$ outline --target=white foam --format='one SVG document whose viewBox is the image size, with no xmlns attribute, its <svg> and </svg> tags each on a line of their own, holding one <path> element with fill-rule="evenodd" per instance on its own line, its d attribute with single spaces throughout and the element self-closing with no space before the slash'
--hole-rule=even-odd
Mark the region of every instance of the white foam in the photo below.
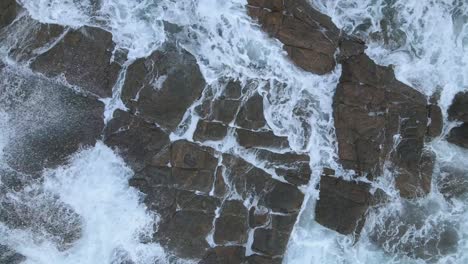
<svg viewBox="0 0 468 264">
<path fill-rule="evenodd" d="M 81 151 L 73 156 L 69 165 L 45 172 L 43 185 L 37 187 L 54 196 L 58 196 L 60 201 L 71 207 L 80 217 L 82 224 L 82 236 L 68 249 L 64 251 L 59 251 L 54 243 L 50 241 L 45 237 L 38 239 L 36 234 L 22 230 L 10 230 L 4 227 L 0 231 L 2 235 L 0 242 L 5 243 L 13 249 L 27 257 L 26 263 L 55 263 L 59 264 L 88 263 L 113 263 L 119 255 L 125 255 L 136 263 L 154 263 L 165 259 L 164 251 L 158 244 L 140 242 L 152 236 L 157 216 L 148 212 L 141 202 L 141 195 L 136 189 L 128 187 L 128 180 L 133 174 L 120 157 L 102 143 L 98 142 L 95 147 Z"/>
</svg>

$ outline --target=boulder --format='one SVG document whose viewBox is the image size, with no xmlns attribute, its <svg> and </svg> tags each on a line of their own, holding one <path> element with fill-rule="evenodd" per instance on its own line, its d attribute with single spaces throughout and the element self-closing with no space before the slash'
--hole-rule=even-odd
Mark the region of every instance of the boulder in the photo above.
<svg viewBox="0 0 468 264">
<path fill-rule="evenodd" d="M 186 51 L 171 44 L 168 44 L 161 50 L 156 51 L 147 58 L 138 59 L 131 65 L 128 68 L 122 92 L 122 99 L 125 105 L 130 109 L 132 113 L 136 113 L 146 120 L 151 122 L 155 122 L 164 129 L 172 131 L 178 126 L 187 110 L 200 96 L 205 86 L 205 81 L 201 73 L 195 57 Z"/>
<path fill-rule="evenodd" d="M 449 120 L 453 121 L 455 120 L 463 122 L 468 122 L 468 92 L 461 92 L 456 94 L 451 105 L 448 110 L 448 116 Z"/>
<path fill-rule="evenodd" d="M 15 18 L 17 14 L 17 7 L 16 0 L 3 0 L 0 4 L 0 29 L 6 26 L 12 22 Z"/>
<path fill-rule="evenodd" d="M 241 106 L 236 118 L 235 124 L 240 127 L 246 129 L 254 130 L 258 130 L 266 127 L 267 125 L 264 115 L 263 98 L 260 94 L 256 93 L 251 96 L 245 100 Z"/>
<path fill-rule="evenodd" d="M 459 126 L 452 129 L 449 133 L 447 140 L 451 143 L 455 144 L 461 147 L 468 148 L 468 123 L 463 123 L 463 124 Z"/>
<path fill-rule="evenodd" d="M 347 235 L 354 234 L 358 236 L 365 222 L 366 213 L 372 201 L 372 196 L 369 191 L 370 189 L 370 184 L 361 182 L 353 182 L 342 180 L 344 179 L 328 176 L 322 176 L 320 180 L 319 191 L 320 189 L 319 197 L 315 209 L 315 220 L 320 224 L 339 233 Z"/>
<path fill-rule="evenodd" d="M 132 167 L 134 170 L 138 171 L 143 168 L 148 164 L 152 163 L 155 157 L 159 157 L 159 161 L 163 163 L 162 166 L 168 165 L 170 157 L 166 157 L 166 161 L 160 161 L 161 158 L 165 158 L 160 154 L 164 154 L 162 150 L 170 143 L 168 134 L 158 127 L 153 124 L 147 122 L 140 118 L 122 110 L 118 110 L 114 112 L 113 117 L 106 126 L 104 139 L 106 144 L 112 147 L 117 147 L 126 160 Z"/>
<path fill-rule="evenodd" d="M 441 135 L 443 127 L 443 117 L 442 112 L 440 107 L 434 104 L 432 104 L 428 106 L 428 112 L 430 120 L 428 127 L 427 134 L 428 136 L 433 138 Z"/>
<path fill-rule="evenodd" d="M 5 149 L 6 159 L 9 165 L 19 171 L 27 173 L 38 173 L 45 167 L 54 167 L 64 162 L 69 155 L 75 152 L 81 147 L 92 146 L 99 137 L 104 126 L 103 119 L 104 105 L 96 98 L 78 93 L 69 87 L 52 81 L 42 76 L 7 66 L 0 71 L 0 76 L 4 80 L 0 85 L 0 107 L 8 113 L 10 125 L 7 133 L 9 137 L 8 143 Z"/>
<path fill-rule="evenodd" d="M 221 140 L 225 137 L 227 133 L 228 127 L 222 123 L 216 122 L 211 122 L 203 120 L 200 120 L 197 124 L 196 130 L 195 130 L 193 138 L 196 141 L 216 141 Z"/>
<path fill-rule="evenodd" d="M 215 221 L 214 240 L 216 244 L 227 244 L 232 243 L 241 245 L 247 243 L 248 219 L 248 211 L 244 206 L 242 201 L 236 200 L 228 200 L 224 202 L 221 208 L 220 215 Z"/>
<path fill-rule="evenodd" d="M 236 129 L 237 138 L 239 145 L 245 148 L 259 148 L 280 149 L 284 149 L 289 148 L 289 143 L 287 137 L 283 137 L 277 136 L 271 131 L 254 131 L 243 129 Z"/>
<path fill-rule="evenodd" d="M 198 264 L 237 264 L 244 263 L 245 253 L 245 248 L 242 246 L 218 246 L 208 251 L 208 252 Z"/>
<path fill-rule="evenodd" d="M 294 63 L 305 70 L 318 74 L 324 74 L 330 72 L 335 66 L 335 52 L 338 46 L 338 41 L 339 31 L 333 23 L 330 18 L 313 9 L 307 1 L 303 0 L 270 1 L 254 0 L 248 0 L 249 14 L 258 20 L 264 30 L 272 36 L 275 37 L 284 44 L 284 49 Z"/>
<path fill-rule="evenodd" d="M 264 207 L 257 208 L 253 206 L 252 206 L 249 211 L 249 224 L 250 228 L 254 228 L 260 226 L 264 226 L 270 221 L 269 217 L 270 217 L 268 210 Z"/>
<path fill-rule="evenodd" d="M 266 256 L 272 257 L 276 257 L 281 256 L 285 253 L 290 234 L 294 226 L 298 214 L 271 214 L 271 228 L 263 228 L 263 227 L 255 229 L 254 236 L 254 240 L 252 245 L 252 249 Z"/>
<path fill-rule="evenodd" d="M 384 163 L 390 159 L 397 168 L 396 175 L 399 182 L 398 188 L 410 184 L 415 192 L 407 192 L 400 189 L 402 196 L 408 198 L 416 197 L 429 191 L 424 180 L 418 182 L 417 178 L 426 173 L 423 178 L 431 177 L 432 172 L 431 165 L 423 156 L 423 151 L 428 121 L 428 114 L 427 100 L 424 95 L 396 80 L 392 69 L 377 65 L 364 54 L 358 54 L 350 57 L 342 62 L 343 70 L 333 101 L 334 117 L 339 149 L 339 156 L 344 167 L 362 174 L 367 174 L 370 179 L 381 175 Z"/>
<path fill-rule="evenodd" d="M 65 29 L 63 26 L 52 24 L 43 24 L 26 15 L 21 15 L 14 24 L 10 25 L 7 29 L 0 33 L 0 37 L 2 45 L 8 47 L 9 53 L 8 52 L 9 57 L 19 62 L 24 62 L 28 63 L 45 52 L 59 42 L 59 38 L 61 38 Z"/>
<path fill-rule="evenodd" d="M 304 199 L 304 194 L 296 187 L 290 184 L 276 181 L 272 184 L 273 186 L 268 190 L 260 203 L 270 209 L 274 212 L 281 213 L 297 213 L 300 211 L 302 203 Z"/>
<path fill-rule="evenodd" d="M 468 193 L 468 170 L 465 168 L 459 168 L 451 166 L 445 165 L 446 166 L 441 166 L 440 171 L 440 177 L 437 182 L 438 189 L 442 194 L 446 198 L 450 199 L 451 198 L 460 198 Z"/>
<path fill-rule="evenodd" d="M 32 69 L 42 73 L 49 77 L 56 77 L 60 75 L 64 75 L 67 82 L 100 97 L 112 97 L 112 89 L 115 84 L 122 66 L 112 61 L 115 44 L 112 40 L 112 34 L 99 28 L 85 26 L 75 30 L 71 30 L 56 44 L 51 48 L 37 57 L 31 64 Z"/>
<path fill-rule="evenodd" d="M 455 121 L 464 122 L 463 124 L 452 129 L 449 133 L 447 139 L 449 142 L 457 145 L 461 147 L 468 148 L 468 92 L 461 92 L 456 94 L 451 106 L 448 111 L 448 115 L 449 115 L 448 119 L 451 121 Z"/>
</svg>

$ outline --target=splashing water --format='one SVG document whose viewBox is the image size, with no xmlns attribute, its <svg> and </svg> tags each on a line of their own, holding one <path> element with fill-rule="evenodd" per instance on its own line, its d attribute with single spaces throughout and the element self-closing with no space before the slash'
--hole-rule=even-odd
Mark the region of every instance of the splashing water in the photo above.
<svg viewBox="0 0 468 264">
<path fill-rule="evenodd" d="M 15 249 L 21 254 L 27 257 L 27 263 L 120 263 L 125 260 L 131 260 L 137 263 L 156 263 L 165 259 L 165 254 L 158 244 L 140 242 L 146 235 L 151 234 L 157 217 L 147 212 L 145 207 L 140 204 L 141 195 L 137 190 L 128 187 L 128 179 L 132 176 L 132 172 L 114 152 L 102 143 L 98 142 L 95 147 L 81 151 L 72 157 L 69 165 L 45 172 L 44 177 L 44 182 L 33 184 L 20 193 L 10 193 L 4 197 L 13 196 L 17 203 L 28 208 L 34 212 L 48 214 L 47 224 L 57 221 L 53 228 L 62 227 L 62 233 L 71 234 L 76 233 L 76 229 L 81 227 L 80 236 L 70 247 L 63 250 L 59 250 L 56 243 L 47 239 L 46 231 L 37 232 L 33 230 L 41 227 L 31 227 L 27 229 L 10 229 L 0 224 L 0 242 Z M 51 202 L 57 198 L 73 212 L 66 215 L 63 210 L 57 215 L 52 214 L 58 205 L 57 202 Z M 28 193 L 42 193 L 29 199 L 25 199 Z"/>
<path fill-rule="evenodd" d="M 351 238 L 339 235 L 317 224 L 313 219 L 314 205 L 319 193 L 313 188 L 323 166 L 338 169 L 332 114 L 332 98 L 341 70 L 339 66 L 329 75 L 317 76 L 300 70 L 288 60 L 279 42 L 266 36 L 245 11 L 246 0 L 210 0 L 150 1 L 104 0 L 100 1 L 18 0 L 35 20 L 46 23 L 55 23 L 75 28 L 85 25 L 101 27 L 111 32 L 118 48 L 128 50 L 129 61 L 147 56 L 171 37 L 196 57 L 210 90 L 222 90 L 219 80 L 226 78 L 238 79 L 245 87 L 254 80 L 265 103 L 264 116 L 275 134 L 287 136 L 293 150 L 309 154 L 314 172 L 300 217 L 290 240 L 286 263 L 467 263 L 468 234 L 466 206 L 468 202 L 467 197 L 444 198 L 437 187 L 444 167 L 452 167 L 468 159 L 468 154 L 438 138 L 428 146 L 437 152 L 438 158 L 432 193 L 426 198 L 416 202 L 402 201 L 396 197 L 386 206 L 370 213 L 360 240 L 355 244 Z M 68 249 L 60 252 L 49 239 L 30 244 L 34 232 L 13 230 L 0 226 L 0 234 L 4 235 L 0 243 L 5 243 L 27 257 L 29 263 L 111 263 L 127 256 L 138 263 L 150 263 L 164 260 L 164 254 L 157 244 L 141 244 L 139 235 L 150 234 L 154 219 L 139 202 L 139 194 L 128 186 L 127 181 L 131 173 L 120 158 L 99 142 L 95 147 L 76 154 L 68 165 L 46 173 L 44 182 L 37 187 L 55 196 L 80 216 L 82 237 Z M 445 111 L 449 106 L 454 94 L 468 87 L 467 55 L 468 35 L 468 5 L 462 1 L 436 0 L 411 1 L 399 0 L 312 0 L 311 4 L 332 18 L 337 26 L 366 40 L 369 47 L 366 51 L 376 62 L 385 65 L 394 64 L 397 78 L 429 96 L 440 90 L 440 104 Z M 197 118 L 196 113 L 189 110 L 184 121 L 189 128 Z M 409 249 L 419 245 L 418 256 L 408 256 Z M 171 34 L 167 23 L 181 27 L 180 31 Z M 430 246 L 444 237 L 447 247 Z M 178 132 L 177 137 L 191 138 L 189 130 Z M 222 149 L 233 143 L 227 141 L 217 149 Z M 418 212 L 413 218 L 408 217 L 408 212 Z M 386 193 L 395 193 L 390 184 Z M 391 233 L 396 230 L 402 230 L 402 234 Z M 436 247 L 440 252 L 429 252 Z"/>
<path fill-rule="evenodd" d="M 310 0 L 313 6 L 331 17 L 334 23 L 348 33 L 360 36 L 368 45 L 366 53 L 380 65 L 393 65 L 398 79 L 427 95 L 440 94 L 439 104 L 443 110 L 445 117 L 444 134 L 427 146 L 437 153 L 437 160 L 433 178 L 431 193 L 425 198 L 418 201 L 405 201 L 394 196 L 391 203 L 370 213 L 360 239 L 356 244 L 349 237 L 341 236 L 310 222 L 310 217 L 313 213 L 313 203 L 305 210 L 292 238 L 286 263 L 466 263 L 468 259 L 466 252 L 468 233 L 466 228 L 468 199 L 464 196 L 446 198 L 441 193 L 441 184 L 444 180 L 444 170 L 460 169 L 462 183 L 466 178 L 467 167 L 459 164 L 465 164 L 468 159 L 468 152 L 450 144 L 442 138 L 452 125 L 447 119 L 446 112 L 455 94 L 468 88 L 468 72 L 466 68 L 468 61 L 468 4 L 463 1 L 439 0 L 410 1 L 390 0 L 327 1 L 321 0 Z M 396 193 L 390 184 L 385 189 L 388 194 Z M 387 181 L 393 177 L 384 175 L 380 180 Z"/>
</svg>

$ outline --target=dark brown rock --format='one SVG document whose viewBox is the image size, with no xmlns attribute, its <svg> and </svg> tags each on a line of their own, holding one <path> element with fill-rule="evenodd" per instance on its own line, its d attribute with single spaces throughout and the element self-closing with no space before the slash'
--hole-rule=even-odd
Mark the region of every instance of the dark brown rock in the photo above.
<svg viewBox="0 0 468 264">
<path fill-rule="evenodd" d="M 450 166 L 443 166 L 440 170 L 440 178 L 437 182 L 438 190 L 447 198 L 458 198 L 468 193 L 468 171 L 465 169 L 458 168 Z"/>
<path fill-rule="evenodd" d="M 307 71 L 319 74 L 324 74 L 333 70 L 335 63 L 334 54 L 337 48 L 339 32 L 335 25 L 332 23 L 330 18 L 314 10 L 307 1 L 298 0 L 275 1 L 271 2 L 267 1 L 249 0 L 249 14 L 258 19 L 264 30 L 281 41 L 290 58 L 300 67 Z"/>
<path fill-rule="evenodd" d="M 26 15 L 22 15 L 14 24 L 11 25 L 1 33 L 0 39 L 2 39 L 3 45 L 9 46 L 9 51 L 8 55 L 13 59 L 20 62 L 25 62 L 27 63 L 54 46 L 56 42 L 58 42 L 64 31 L 64 27 L 56 24 L 43 24 Z"/>
<path fill-rule="evenodd" d="M 215 223 L 215 227 L 214 238 L 215 243 L 220 244 L 233 243 L 241 245 L 247 242 L 247 238 L 248 222 L 248 213 L 242 202 L 237 200 L 226 200 L 221 209 L 220 216 L 216 219 Z"/>
<path fill-rule="evenodd" d="M 265 206 L 272 209 L 273 212 L 286 213 L 292 213 L 299 212 L 304 198 L 304 194 L 296 187 L 290 184 L 285 183 L 277 181 L 275 181 L 272 188 L 266 192 L 264 199 Z"/>
<path fill-rule="evenodd" d="M 319 224 L 343 234 L 354 234 L 359 235 L 365 221 L 365 216 L 368 208 L 371 202 L 370 184 L 361 182 L 349 182 L 336 177 L 322 176 L 320 182 L 320 190 L 319 199 L 317 202 L 315 210 L 315 219 Z"/>
<path fill-rule="evenodd" d="M 170 142 L 169 137 L 163 130 L 153 124 L 147 123 L 142 119 L 124 111 L 118 110 L 114 112 L 114 116 L 112 120 L 110 120 L 105 130 L 105 143 L 110 146 L 117 147 L 128 163 L 137 171 L 146 166 L 146 164 L 157 163 L 157 160 L 154 160 L 154 156 L 160 154 Z"/>
<path fill-rule="evenodd" d="M 257 130 L 266 127 L 266 121 L 264 117 L 263 110 L 264 112 L 263 103 L 263 98 L 260 94 L 256 93 L 253 95 L 244 102 L 240 109 L 235 123 L 239 126 L 246 129 Z"/>
<path fill-rule="evenodd" d="M 428 110 L 430 121 L 427 132 L 428 137 L 437 137 L 442 133 L 443 125 L 443 117 L 442 112 L 439 106 L 432 104 L 428 106 Z"/>
<path fill-rule="evenodd" d="M 282 258 L 280 257 L 274 258 L 266 256 L 258 255 L 257 253 L 246 258 L 248 264 L 281 264 L 282 262 Z"/>
<path fill-rule="evenodd" d="M 198 264 L 239 264 L 244 263 L 245 253 L 245 248 L 241 246 L 218 246 L 208 251 L 208 252 Z"/>
<path fill-rule="evenodd" d="M 5 149 L 6 160 L 10 166 L 19 171 L 27 173 L 38 173 L 45 167 L 54 167 L 64 162 L 73 153 L 81 147 L 93 146 L 100 135 L 104 125 L 103 120 L 104 105 L 94 97 L 87 97 L 77 93 L 69 87 L 53 82 L 39 75 L 22 71 L 8 66 L 0 70 L 0 77 L 3 81 L 0 85 L 0 107 L 9 114 L 10 122 L 10 137 Z"/>
<path fill-rule="evenodd" d="M 193 139 L 196 141 L 207 141 L 211 140 L 214 141 L 221 140 L 226 136 L 227 132 L 227 126 L 222 123 L 214 122 L 208 122 L 204 120 L 200 120 L 197 124 L 197 127 L 194 133 Z"/>
<path fill-rule="evenodd" d="M 239 145 L 246 148 L 257 148 L 259 147 L 264 148 L 279 149 L 283 149 L 289 147 L 289 143 L 287 137 L 281 137 L 274 135 L 274 133 L 270 131 L 259 131 L 257 132 L 249 130 L 241 129 L 236 129 L 237 137 Z"/>
<path fill-rule="evenodd" d="M 360 54 L 349 58 L 343 61 L 343 72 L 333 101 L 335 125 L 339 148 L 339 156 L 345 168 L 354 170 L 359 173 L 368 174 L 370 179 L 381 174 L 383 165 L 389 158 L 405 175 L 399 180 L 408 179 L 413 183 L 403 183 L 398 186 L 418 183 L 416 179 L 428 166 L 422 166 L 421 162 L 428 121 L 428 110 L 426 104 L 427 100 L 424 95 L 396 80 L 392 69 L 377 65 L 364 54 Z M 422 194 L 402 191 L 402 195 L 408 199 Z M 415 186 L 420 190 L 429 191 L 425 186 Z M 393 138 L 399 134 L 399 139 Z"/>
<path fill-rule="evenodd" d="M 172 146 L 172 151 L 171 162 L 172 166 L 177 168 L 194 169 L 212 169 L 216 168 L 218 161 L 207 149 L 199 146 L 197 144 L 186 141 L 181 140 L 173 143 Z"/>
<path fill-rule="evenodd" d="M 417 164 L 410 164 L 408 165 L 416 167 L 409 171 L 404 170 L 400 170 L 395 182 L 395 185 L 400 192 L 401 197 L 414 197 L 423 196 L 431 191 L 431 183 L 435 160 L 435 155 L 432 151 L 428 150 L 424 150 Z M 419 171 L 419 175 L 415 175 L 412 171 Z"/>
<path fill-rule="evenodd" d="M 452 104 L 448 110 L 448 112 L 449 120 L 453 121 L 454 120 L 465 122 L 468 122 L 468 92 L 461 92 L 457 94 L 456 94 L 453 100 Z"/>
<path fill-rule="evenodd" d="M 461 126 L 453 128 L 450 132 L 447 138 L 448 141 L 461 147 L 468 148 L 468 123 L 463 123 Z"/>
<path fill-rule="evenodd" d="M 266 225 L 269 221 L 270 217 L 269 216 L 269 212 L 265 209 L 266 210 L 261 210 L 254 208 L 256 207 L 251 207 L 249 211 L 249 226 L 252 228 L 259 227 L 257 226 L 262 226 Z"/>
<path fill-rule="evenodd" d="M 50 77 L 55 77 L 63 74 L 68 82 L 73 85 L 77 85 L 85 90 L 102 97 L 110 97 L 112 94 L 112 89 L 116 82 L 121 67 L 117 63 L 111 62 L 112 55 L 115 45 L 112 40 L 112 34 L 101 29 L 85 26 L 76 30 L 70 30 L 61 41 L 46 52 L 38 56 L 31 64 L 31 68 Z"/>
<path fill-rule="evenodd" d="M 272 215 L 272 225 L 271 229 L 263 228 L 259 228 L 255 229 L 254 236 L 254 241 L 252 245 L 252 249 L 257 252 L 264 254 L 271 257 L 279 256 L 283 255 L 286 249 L 289 239 L 289 235 L 295 223 L 297 215 Z"/>
<path fill-rule="evenodd" d="M 167 248 L 181 258 L 194 258 L 201 259 L 206 253 L 209 248 L 209 245 L 206 240 L 207 235 L 211 232 L 214 217 L 214 213 L 208 213 L 201 211 L 195 211 L 181 210 L 175 212 L 172 217 L 160 223 L 158 231 L 155 237 L 158 240 Z"/>
<path fill-rule="evenodd" d="M 196 107 L 196 110 L 199 115 L 206 120 L 223 122 L 221 123 L 225 124 L 229 124 L 235 118 L 241 104 L 241 101 L 237 99 L 233 100 L 234 99 L 218 99 L 220 98 L 212 100 L 214 101 L 208 100 L 204 101 L 200 106 Z"/>
<path fill-rule="evenodd" d="M 209 193 L 212 188 L 215 177 L 215 172 L 212 170 L 198 170 L 178 168 L 172 168 L 172 173 L 174 180 L 174 186 L 179 189 L 190 190 L 196 190 L 205 193 Z"/>
<path fill-rule="evenodd" d="M 6 26 L 12 22 L 15 18 L 17 14 L 17 5 L 15 0 L 2 0 L 0 3 L 0 29 L 5 26 Z"/>
<path fill-rule="evenodd" d="M 199 68 L 196 60 L 189 52 L 169 44 L 162 50 L 156 51 L 148 57 L 136 60 L 128 69 L 122 92 L 122 99 L 126 106 L 130 108 L 133 113 L 137 113 L 147 120 L 158 124 L 162 127 L 171 131 L 175 129 L 181 121 L 185 113 L 189 107 L 195 100 L 199 98 L 205 86 L 205 82 Z"/>
<path fill-rule="evenodd" d="M 269 169 L 274 169 L 277 175 L 284 178 L 288 182 L 297 186 L 302 185 L 307 185 L 310 179 L 311 171 L 309 163 L 310 159 L 309 156 L 302 154 L 298 154 L 290 152 L 282 153 L 277 153 L 262 149 L 256 151 L 258 160 L 265 162 L 265 167 Z"/>
</svg>

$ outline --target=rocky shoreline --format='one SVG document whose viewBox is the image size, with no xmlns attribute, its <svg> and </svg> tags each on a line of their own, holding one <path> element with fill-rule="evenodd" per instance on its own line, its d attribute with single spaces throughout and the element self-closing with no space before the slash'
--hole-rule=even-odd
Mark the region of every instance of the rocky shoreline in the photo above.
<svg viewBox="0 0 468 264">
<path fill-rule="evenodd" d="M 0 105 L 11 105 L 8 111 L 19 116 L 16 131 L 21 131 L 7 147 L 7 162 L 17 173 L 39 175 L 44 167 L 50 168 L 66 162 L 67 157 L 81 148 L 92 146 L 99 140 L 118 151 L 135 173 L 129 184 L 144 193 L 146 206 L 160 215 L 160 223 L 152 238 L 177 258 L 198 260 L 200 264 L 231 263 L 281 263 L 291 234 L 304 200 L 303 186 L 308 184 L 311 176 L 310 159 L 307 154 L 294 152 L 285 137 L 275 135 L 264 118 L 264 97 L 255 88 L 255 82 L 246 85 L 230 79 L 220 80 L 225 88 L 220 92 L 207 85 L 194 56 L 171 40 L 149 56 L 125 65 L 125 54 L 116 54 L 112 34 L 102 29 L 87 26 L 75 29 L 33 21 L 14 1 L 3 1 L 0 7 L 0 36 L 8 43 L 8 35 L 21 34 L 28 37 L 28 42 L 12 42 L 8 55 L 15 63 L 0 64 L 0 76 L 10 84 L 0 84 Z M 377 65 L 364 53 L 365 43 L 340 31 L 329 18 L 315 10 L 304 0 L 249 0 L 246 9 L 266 33 L 282 42 L 291 61 L 304 70 L 319 75 L 327 74 L 341 64 L 342 72 L 333 100 L 333 115 L 340 163 L 344 170 L 354 171 L 354 179 L 350 181 L 332 170 L 324 170 L 319 184 L 320 196 L 315 209 L 315 221 L 329 229 L 358 238 L 369 208 L 385 203 L 386 196 L 381 189 L 371 193 L 369 182 L 375 181 L 388 169 L 395 175 L 395 185 L 404 199 L 417 199 L 430 193 L 435 156 L 424 144 L 441 135 L 443 118 L 439 107 L 419 92 L 397 80 L 392 68 Z M 448 135 L 447 141 L 468 148 L 468 93 L 457 95 L 448 113 L 451 121 L 458 122 Z M 113 96 L 113 88 L 123 71 L 125 76 L 120 98 L 128 111 L 116 110 L 108 123 L 103 123 L 105 106 L 101 99 Z M 198 115 L 191 140 L 173 138 L 174 133 L 183 128 L 189 108 Z M 221 151 L 212 143 L 232 138 L 239 147 L 236 151 Z M 22 259 L 0 246 L 0 262 L 5 258 Z M 25 93 L 19 102 L 12 103 L 12 97 L 19 92 Z M 45 83 L 44 90 L 34 89 L 37 82 Z M 252 164 L 252 156 L 262 167 Z M 22 14 L 11 24 L 17 14 Z"/>
</svg>

